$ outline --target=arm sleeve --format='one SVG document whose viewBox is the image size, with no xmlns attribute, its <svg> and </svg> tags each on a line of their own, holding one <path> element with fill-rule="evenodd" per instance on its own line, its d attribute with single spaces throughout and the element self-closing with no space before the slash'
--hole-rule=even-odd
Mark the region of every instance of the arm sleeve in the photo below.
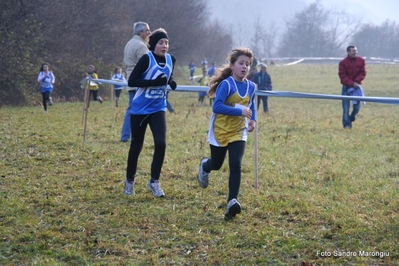
<svg viewBox="0 0 399 266">
<path fill-rule="evenodd" d="M 361 68 L 359 73 L 356 77 L 355 80 L 357 83 L 361 84 L 361 83 L 364 79 L 366 76 L 365 61 L 363 58 L 361 61 Z"/>
<path fill-rule="evenodd" d="M 54 72 L 50 72 L 52 77 L 52 79 L 51 83 L 54 84 L 55 82 L 55 77 L 53 73 Z"/>
<path fill-rule="evenodd" d="M 239 108 L 237 108 L 225 105 L 224 102 L 226 101 L 228 93 L 228 86 L 227 82 L 222 81 L 218 88 L 217 87 L 215 99 L 212 110 L 216 114 L 220 114 L 234 116 L 241 116 L 243 111 Z"/>
<path fill-rule="evenodd" d="M 43 72 L 40 72 L 38 76 L 37 81 L 40 83 L 42 81 L 43 77 Z"/>
</svg>

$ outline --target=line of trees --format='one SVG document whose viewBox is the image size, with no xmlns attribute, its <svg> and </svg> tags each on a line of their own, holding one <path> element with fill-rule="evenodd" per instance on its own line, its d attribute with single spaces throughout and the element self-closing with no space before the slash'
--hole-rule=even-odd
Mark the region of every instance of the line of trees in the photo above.
<svg viewBox="0 0 399 266">
<path fill-rule="evenodd" d="M 100 78 L 108 78 L 114 67 L 122 64 L 124 46 L 132 36 L 133 22 L 142 21 L 148 22 L 152 30 L 161 27 L 167 29 L 170 39 L 170 53 L 177 57 L 177 66 L 187 66 L 190 61 L 206 57 L 211 62 L 222 64 L 235 43 L 245 40 L 250 40 L 250 47 L 258 59 L 276 57 L 317 57 L 340 56 L 345 54 L 345 47 L 350 44 L 358 46 L 361 56 L 399 58 L 399 26 L 396 22 L 386 21 L 380 25 L 362 24 L 361 20 L 346 12 L 323 8 L 319 1 L 309 5 L 286 22 L 285 29 L 281 34 L 273 21 L 265 25 L 257 18 L 251 28 L 244 23 L 242 28 L 233 33 L 231 27 L 220 21 L 210 19 L 211 0 L 205 0 L 148 0 L 144 1 L 136 0 L 117 1 L 93 0 L 46 1 L 42 0 L 16 0 L 12 1 L 0 1 L 0 55 L 2 59 L 0 66 L 0 105 L 21 105 L 32 104 L 38 97 L 39 88 L 36 79 L 42 62 L 48 62 L 56 75 L 56 88 L 54 96 L 75 97 L 82 97 L 79 81 L 84 77 L 87 65 L 92 64 L 98 68 Z"/>
<path fill-rule="evenodd" d="M 39 88 L 36 80 L 42 62 L 48 62 L 54 72 L 56 79 L 56 84 L 53 96 L 63 96 L 67 99 L 78 96 L 82 97 L 79 81 L 84 77 L 87 65 L 94 64 L 98 70 L 100 78 L 110 78 L 110 72 L 118 65 L 122 65 L 124 46 L 133 35 L 133 24 L 137 21 L 143 21 L 148 22 L 152 30 L 162 27 L 168 31 L 171 46 L 169 52 L 177 58 L 178 65 L 187 65 L 189 60 L 206 57 L 210 60 L 217 62 L 223 62 L 232 46 L 232 40 L 228 30 L 218 21 L 209 21 L 208 0 L 170 0 L 166 1 L 156 0 L 148 0 L 144 1 L 136 0 L 123 1 L 89 0 L 50 1 L 40 0 L 17 0 L 13 1 L 0 1 L 0 55 L 2 59 L 0 66 L 0 105 L 10 104 L 15 105 L 22 105 L 34 103 L 38 97 Z"/>
</svg>

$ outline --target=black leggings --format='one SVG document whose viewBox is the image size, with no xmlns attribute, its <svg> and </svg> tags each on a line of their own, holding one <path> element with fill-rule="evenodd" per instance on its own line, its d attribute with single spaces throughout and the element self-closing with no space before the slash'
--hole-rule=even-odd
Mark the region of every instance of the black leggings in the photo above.
<svg viewBox="0 0 399 266">
<path fill-rule="evenodd" d="M 155 180 L 159 180 L 162 166 L 164 161 L 166 146 L 166 117 L 165 112 L 162 111 L 147 115 L 130 115 L 131 129 L 132 134 L 130 148 L 128 156 L 126 179 L 129 180 L 134 180 L 136 174 L 138 159 L 143 147 L 144 139 L 147 127 L 148 123 L 149 125 L 153 136 L 154 144 L 154 149 L 153 160 L 151 166 L 151 179 Z"/>
<path fill-rule="evenodd" d="M 42 104 L 44 108 L 45 112 L 47 109 L 47 101 L 50 101 L 50 94 L 51 92 L 49 91 L 45 91 L 47 92 L 43 92 L 42 95 Z"/>
<path fill-rule="evenodd" d="M 123 90 L 114 90 L 115 94 L 116 97 L 120 97 L 120 95 L 122 91 Z"/>
<path fill-rule="evenodd" d="M 92 99 L 95 101 L 99 100 L 98 99 L 98 90 L 90 90 L 90 94 L 92 95 Z"/>
<path fill-rule="evenodd" d="M 229 192 L 228 201 L 234 198 L 237 199 L 239 191 L 241 180 L 241 167 L 242 159 L 244 154 L 246 142 L 244 141 L 237 141 L 230 143 L 225 147 L 219 147 L 210 145 L 211 153 L 211 157 L 204 165 L 204 171 L 209 172 L 213 170 L 219 170 L 222 166 L 228 150 L 229 155 L 228 159 L 230 172 L 229 177 Z"/>
</svg>

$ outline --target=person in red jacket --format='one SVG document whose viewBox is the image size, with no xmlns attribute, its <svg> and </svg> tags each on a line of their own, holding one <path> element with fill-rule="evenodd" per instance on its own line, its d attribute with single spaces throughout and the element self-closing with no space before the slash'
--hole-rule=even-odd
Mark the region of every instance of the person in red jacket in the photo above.
<svg viewBox="0 0 399 266">
<path fill-rule="evenodd" d="M 357 56 L 357 48 L 352 45 L 347 47 L 347 57 L 339 62 L 339 70 L 338 74 L 342 85 L 342 95 L 352 95 L 348 91 L 358 90 L 356 89 L 362 90 L 361 84 L 366 76 L 365 60 L 361 57 Z M 350 104 L 350 100 L 342 100 L 343 114 L 343 120 L 342 120 L 344 128 L 351 128 L 352 124 L 355 120 L 356 116 L 360 110 L 360 100 L 353 104 L 353 109 L 351 114 L 349 115 Z"/>
</svg>

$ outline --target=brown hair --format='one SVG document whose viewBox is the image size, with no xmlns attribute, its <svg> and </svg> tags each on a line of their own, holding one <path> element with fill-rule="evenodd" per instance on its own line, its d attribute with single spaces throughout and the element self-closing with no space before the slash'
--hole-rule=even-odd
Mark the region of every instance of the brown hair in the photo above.
<svg viewBox="0 0 399 266">
<path fill-rule="evenodd" d="M 226 60 L 227 64 L 223 67 L 218 69 L 215 74 L 215 76 L 211 78 L 210 83 L 210 87 L 208 91 L 209 96 L 214 96 L 216 92 L 217 88 L 222 81 L 232 75 L 232 71 L 230 67 L 232 65 L 237 61 L 239 56 L 243 55 L 248 56 L 250 60 L 250 64 L 252 65 L 254 56 L 252 51 L 248 48 L 243 47 L 245 48 L 237 48 L 233 50 L 232 51 Z"/>
</svg>

